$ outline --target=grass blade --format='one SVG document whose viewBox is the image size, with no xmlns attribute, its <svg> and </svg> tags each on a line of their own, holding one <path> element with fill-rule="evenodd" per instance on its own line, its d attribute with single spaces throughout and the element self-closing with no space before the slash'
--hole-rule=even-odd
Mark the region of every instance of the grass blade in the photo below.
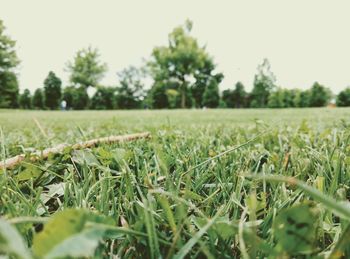
<svg viewBox="0 0 350 259">
<path fill-rule="evenodd" d="M 263 180 L 273 182 L 281 182 L 286 183 L 292 186 L 295 186 L 304 191 L 308 195 L 315 200 L 323 204 L 327 209 L 331 211 L 335 214 L 346 219 L 350 220 L 350 208 L 349 204 L 344 205 L 338 202 L 332 198 L 322 193 L 314 188 L 309 186 L 305 183 L 292 177 L 288 177 L 277 175 L 250 175 L 246 177 L 252 178 L 256 180 Z"/>
<path fill-rule="evenodd" d="M 191 249 L 200 239 L 207 231 L 216 221 L 218 217 L 223 209 L 224 208 L 220 208 L 219 210 L 213 218 L 208 221 L 206 225 L 199 230 L 188 242 L 184 245 L 174 257 L 174 258 L 179 259 L 181 259 L 185 257 Z"/>
</svg>

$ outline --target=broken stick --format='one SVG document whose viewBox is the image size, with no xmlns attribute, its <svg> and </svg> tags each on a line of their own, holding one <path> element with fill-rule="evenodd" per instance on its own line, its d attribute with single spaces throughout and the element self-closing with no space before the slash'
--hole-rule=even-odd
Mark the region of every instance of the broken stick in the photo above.
<svg viewBox="0 0 350 259">
<path fill-rule="evenodd" d="M 13 168 L 20 163 L 28 156 L 32 162 L 38 161 L 40 159 L 46 159 L 51 154 L 57 154 L 62 152 L 65 148 L 69 147 L 74 150 L 88 148 L 101 144 L 115 143 L 132 141 L 133 140 L 150 137 L 150 132 L 142 132 L 144 133 L 139 133 L 126 135 L 112 136 L 94 139 L 86 141 L 71 145 L 67 144 L 60 144 L 54 147 L 45 149 L 41 151 L 37 151 L 28 155 L 22 154 L 16 156 L 5 160 L 0 162 L 0 170 L 5 169 Z"/>
</svg>

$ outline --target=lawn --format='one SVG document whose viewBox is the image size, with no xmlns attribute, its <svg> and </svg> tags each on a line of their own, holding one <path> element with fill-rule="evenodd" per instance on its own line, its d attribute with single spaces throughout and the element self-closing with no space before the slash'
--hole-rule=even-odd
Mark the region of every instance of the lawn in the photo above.
<svg viewBox="0 0 350 259">
<path fill-rule="evenodd" d="M 231 130 L 238 127 L 255 126 L 257 121 L 261 121 L 276 129 L 282 126 L 298 126 L 304 119 L 309 124 L 313 125 L 319 130 L 334 123 L 338 123 L 343 120 L 347 121 L 350 117 L 350 109 L 338 109 L 317 108 L 315 109 L 261 109 L 221 110 L 217 109 L 213 110 L 160 110 L 156 111 L 152 110 L 118 111 L 72 111 L 68 112 L 54 111 L 22 111 L 0 110 L 0 124 L 5 140 L 8 145 L 18 144 L 26 147 L 33 146 L 37 148 L 41 146 L 46 147 L 49 143 L 54 144 L 65 142 L 75 142 L 87 138 L 105 136 L 111 134 L 115 134 L 135 132 L 146 130 L 156 132 L 162 129 L 183 131 L 184 137 L 193 135 L 193 129 L 199 133 L 204 130 Z M 36 119 L 44 130 L 43 134 L 34 119 Z"/>
<path fill-rule="evenodd" d="M 235 257 L 250 258 L 278 257 L 283 258 L 334 258 L 349 257 L 350 213 L 349 199 L 350 195 L 349 146 L 350 109 L 315 108 L 311 109 L 183 110 L 95 111 L 20 111 L 0 110 L 0 146 L 2 159 L 64 143 L 72 144 L 93 138 L 148 131 L 152 138 L 100 146 L 91 149 L 77 150 L 66 149 L 62 154 L 52 155 L 48 159 L 33 163 L 28 159 L 13 169 L 0 171 L 0 251 L 22 258 L 52 258 L 65 256 L 106 258 L 121 257 L 179 258 L 188 257 L 229 258 Z"/>
</svg>

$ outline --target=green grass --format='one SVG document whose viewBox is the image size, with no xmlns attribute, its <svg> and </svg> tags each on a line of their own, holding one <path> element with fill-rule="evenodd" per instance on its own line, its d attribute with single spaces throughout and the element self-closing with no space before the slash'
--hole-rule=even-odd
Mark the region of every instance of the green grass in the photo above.
<svg viewBox="0 0 350 259">
<path fill-rule="evenodd" d="M 331 109 L 247 110 L 99 111 L 65 112 L 0 110 L 0 143 L 1 159 L 32 150 L 50 147 L 60 143 L 74 143 L 92 138 L 146 131 L 151 131 L 152 139 L 126 143 L 100 146 L 90 150 L 69 151 L 34 164 L 26 161 L 12 170 L 0 172 L 0 214 L 6 223 L 16 227 L 30 252 L 40 258 L 38 243 L 49 242 L 52 246 L 67 238 L 72 238 L 67 244 L 74 244 L 75 255 L 110 258 L 114 255 L 125 257 L 181 258 L 186 257 L 229 258 L 235 257 L 254 258 L 272 257 L 315 258 L 350 256 L 346 250 L 350 245 L 350 209 L 348 201 L 350 197 L 349 145 L 350 137 L 350 109 Z M 40 223 L 53 218 L 57 211 L 67 211 L 67 216 L 57 215 L 56 242 L 44 234 L 51 226 L 44 224 L 44 233 Z M 4 241 L 6 234 L 2 236 L 0 223 L 0 252 L 16 255 Z M 85 215 L 87 211 L 98 213 L 103 219 Z M 73 225 L 65 226 L 71 217 L 78 219 Z M 72 247 L 61 245 L 59 251 L 71 251 Z M 71 226 L 73 230 L 68 234 L 60 233 Z M 70 212 L 69 208 L 87 209 Z M 84 244 L 95 249 L 84 249 Z"/>
</svg>

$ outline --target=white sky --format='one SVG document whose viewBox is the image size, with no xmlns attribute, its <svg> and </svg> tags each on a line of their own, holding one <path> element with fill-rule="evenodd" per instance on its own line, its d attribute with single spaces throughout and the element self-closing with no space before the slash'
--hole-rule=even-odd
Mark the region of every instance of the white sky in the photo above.
<svg viewBox="0 0 350 259">
<path fill-rule="evenodd" d="M 279 85 L 288 88 L 308 88 L 316 80 L 329 87 L 336 93 L 350 84 L 350 1 L 344 0 L 243 0 L 239 1 L 231 0 L 130 0 L 124 1 L 108 0 L 0 0 L 0 17 L 7 28 L 7 34 L 17 41 L 17 53 L 22 62 L 19 71 L 21 89 L 28 88 L 32 90 L 42 86 L 45 77 L 51 69 L 67 83 L 68 73 L 64 71 L 66 62 L 72 59 L 77 50 L 90 45 L 99 48 L 102 60 L 107 63 L 109 69 L 102 83 L 114 86 L 117 82 L 116 72 L 130 65 L 140 65 L 142 58 L 148 58 L 153 47 L 167 43 L 167 35 L 176 26 L 182 24 L 188 18 L 194 22 L 193 35 L 197 37 L 200 43 L 207 45 L 207 49 L 218 65 L 218 70 L 226 74 L 220 89 L 232 88 L 236 81 L 241 80 L 249 91 L 258 65 L 266 57 L 270 60 L 271 66 Z"/>
</svg>

